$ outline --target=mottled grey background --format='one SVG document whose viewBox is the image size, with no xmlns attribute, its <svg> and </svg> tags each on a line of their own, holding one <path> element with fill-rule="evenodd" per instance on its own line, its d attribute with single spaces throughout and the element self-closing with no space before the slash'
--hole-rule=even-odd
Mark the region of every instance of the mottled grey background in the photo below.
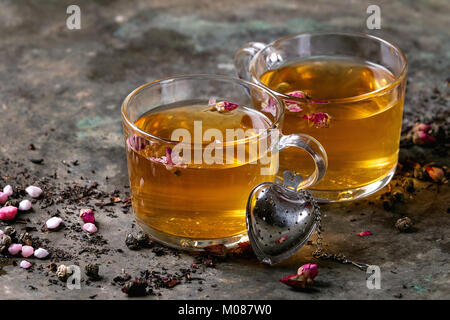
<svg viewBox="0 0 450 320">
<path fill-rule="evenodd" d="M 95 0 L 61 1 L 1 0 L 0 8 L 0 158 L 7 157 L 24 162 L 31 156 L 46 158 L 44 166 L 29 166 L 42 175 L 58 172 L 60 181 L 78 181 L 80 176 L 99 181 L 108 190 L 128 184 L 119 108 L 124 97 L 134 88 L 146 82 L 171 75 L 187 73 L 213 73 L 234 75 L 232 57 L 241 45 L 249 41 L 269 42 L 289 34 L 313 30 L 339 30 L 369 32 L 397 44 L 408 56 L 409 68 L 404 127 L 419 119 L 428 122 L 448 113 L 448 88 L 450 48 L 449 33 L 449 4 L 448 0 L 392 1 L 298 1 L 280 0 L 214 1 L 170 0 L 158 1 Z M 232 259 L 204 272 L 204 284 L 183 284 L 150 299 L 160 298 L 287 299 L 363 299 L 394 298 L 435 299 L 450 298 L 449 261 L 450 253 L 448 200 L 448 187 L 444 186 L 438 191 L 435 187 L 421 190 L 393 213 L 384 211 L 376 197 L 350 204 L 324 206 L 327 249 L 340 251 L 355 259 L 380 266 L 382 271 L 382 290 L 366 289 L 366 274 L 348 266 L 319 262 L 320 269 L 316 289 L 308 293 L 294 291 L 277 282 L 278 278 L 295 272 L 299 265 L 312 261 L 310 246 L 301 250 L 290 260 L 271 268 L 263 266 L 252 259 Z M 118 288 L 108 284 L 124 268 L 132 275 L 140 270 L 164 267 L 177 268 L 193 263 L 190 255 L 157 257 L 150 251 L 129 251 L 124 244 L 125 233 L 132 226 L 132 216 L 119 213 L 116 219 L 100 216 L 100 231 L 112 247 L 123 248 L 123 253 L 111 253 L 100 258 L 104 280 L 78 290 L 70 291 L 61 286 L 50 286 L 45 276 L 37 271 L 30 273 L 13 266 L 4 267 L 5 274 L 0 275 L 0 298 L 36 298 L 59 299 L 86 298 L 93 295 L 100 299 L 125 298 Z M 69 4 L 80 5 L 82 13 L 82 30 L 66 30 L 66 9 Z M 366 9 L 370 3 L 381 6 L 382 30 L 366 30 Z M 405 214 L 413 219 L 418 230 L 414 233 L 400 234 L 394 227 L 395 220 Z M 37 235 L 67 248 L 75 245 L 60 234 L 42 235 L 38 230 Z M 79 160 L 80 164 L 69 173 L 61 161 Z M 37 210 L 30 219 L 42 223 L 49 213 Z M 360 238 L 354 234 L 371 229 L 373 236 Z M 32 154 L 26 147 L 33 142 L 39 149 Z M 88 255 L 79 258 L 82 264 L 93 258 Z M 0 174 L 7 172 L 8 168 L 0 168 Z M 437 89 L 442 97 L 435 99 Z"/>
</svg>

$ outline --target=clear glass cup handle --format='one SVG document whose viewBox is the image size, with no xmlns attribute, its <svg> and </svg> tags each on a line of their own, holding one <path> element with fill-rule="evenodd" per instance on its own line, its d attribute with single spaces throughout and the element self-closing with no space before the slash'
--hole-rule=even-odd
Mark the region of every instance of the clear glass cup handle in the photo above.
<svg viewBox="0 0 450 320">
<path fill-rule="evenodd" d="M 254 56 L 267 45 L 260 42 L 249 42 L 240 49 L 235 55 L 234 60 L 235 69 L 239 78 L 250 81 L 251 79 L 249 70 L 251 61 Z"/>
<path fill-rule="evenodd" d="M 293 134 L 289 135 L 282 135 L 279 141 L 278 147 L 278 151 L 282 151 L 284 149 L 288 147 L 297 147 L 306 151 L 313 159 L 315 163 L 315 169 L 313 173 L 305 179 L 298 185 L 297 189 L 305 189 L 309 187 L 318 183 L 325 175 L 328 163 L 327 155 L 323 147 L 317 140 L 312 137 L 308 135 L 302 134 Z"/>
</svg>

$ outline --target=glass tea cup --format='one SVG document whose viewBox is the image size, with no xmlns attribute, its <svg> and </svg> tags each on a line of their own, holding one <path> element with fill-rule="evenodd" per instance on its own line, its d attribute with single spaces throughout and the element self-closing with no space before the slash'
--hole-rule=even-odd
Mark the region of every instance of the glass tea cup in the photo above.
<svg viewBox="0 0 450 320">
<path fill-rule="evenodd" d="M 327 173 L 322 181 L 309 190 L 319 202 L 329 202 L 353 200 L 367 196 L 379 190 L 389 183 L 397 165 L 407 70 L 407 62 L 403 53 L 395 46 L 377 37 L 365 34 L 330 32 L 313 32 L 292 35 L 267 44 L 255 42 L 248 43 L 235 55 L 235 66 L 239 77 L 269 88 L 285 103 L 285 111 L 283 133 L 288 134 L 301 132 L 309 135 L 321 142 L 327 152 L 329 163 Z M 312 162 L 294 150 L 288 150 L 280 155 L 280 173 L 286 168 L 303 175 L 311 170 Z"/>
<path fill-rule="evenodd" d="M 311 137 L 303 134 L 279 135 L 285 108 L 275 94 L 260 85 L 231 77 L 212 75 L 184 75 L 153 81 L 138 88 L 129 94 L 122 104 L 122 115 L 133 209 L 136 221 L 141 228 L 154 239 L 169 246 L 191 250 L 200 250 L 208 246 L 220 244 L 231 246 L 247 240 L 246 213 L 247 200 L 253 188 L 263 182 L 274 181 L 278 168 L 278 151 L 290 146 L 299 148 L 310 154 L 316 165 L 313 173 L 302 182 L 302 189 L 316 184 L 324 175 L 327 165 L 327 156 L 321 144 Z"/>
</svg>

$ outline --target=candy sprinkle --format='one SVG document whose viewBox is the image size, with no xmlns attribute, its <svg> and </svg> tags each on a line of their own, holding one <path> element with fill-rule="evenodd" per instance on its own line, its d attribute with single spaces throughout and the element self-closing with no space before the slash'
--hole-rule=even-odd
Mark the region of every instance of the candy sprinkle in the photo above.
<svg viewBox="0 0 450 320">
<path fill-rule="evenodd" d="M 31 209 L 31 203 L 30 201 L 26 199 L 27 200 L 22 200 L 19 204 L 18 210 L 19 209 L 21 211 L 27 211 Z"/>
<path fill-rule="evenodd" d="M 46 250 L 42 248 L 38 248 L 38 249 L 34 251 L 34 256 L 39 259 L 43 259 L 49 255 L 49 252 Z"/>
<path fill-rule="evenodd" d="M 33 198 L 38 198 L 42 193 L 43 192 L 41 188 L 34 186 L 30 186 L 25 189 L 25 191 Z"/>
<path fill-rule="evenodd" d="M 55 229 L 59 228 L 60 225 L 62 221 L 62 219 L 58 217 L 53 217 L 49 219 L 48 219 L 46 223 L 46 225 L 47 229 L 51 230 L 55 230 Z"/>
<path fill-rule="evenodd" d="M 3 193 L 5 193 L 9 196 L 11 196 L 13 193 L 13 188 L 9 185 L 5 186 L 3 189 Z"/>
<path fill-rule="evenodd" d="M 6 221 L 14 219 L 18 211 L 16 207 L 12 206 L 7 206 L 0 209 L 0 220 Z"/>
<path fill-rule="evenodd" d="M 82 228 L 83 228 L 83 230 L 90 233 L 94 233 L 98 231 L 97 227 L 92 223 L 85 223 Z"/>
<path fill-rule="evenodd" d="M 15 244 L 11 244 L 8 248 L 8 252 L 12 255 L 17 255 L 22 249 L 22 244 L 18 244 L 14 243 Z"/>
<path fill-rule="evenodd" d="M 32 256 L 34 252 L 34 248 L 30 246 L 22 246 L 22 253 L 21 251 L 22 256 L 26 258 Z"/>
<path fill-rule="evenodd" d="M 32 265 L 31 263 L 25 260 L 23 260 L 22 262 L 21 260 L 20 266 L 21 268 L 26 269 L 30 268 Z"/>
</svg>

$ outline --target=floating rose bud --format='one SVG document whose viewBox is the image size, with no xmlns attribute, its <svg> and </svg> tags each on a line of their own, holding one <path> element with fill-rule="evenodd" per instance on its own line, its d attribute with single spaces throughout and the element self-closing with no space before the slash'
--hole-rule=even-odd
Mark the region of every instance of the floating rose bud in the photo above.
<svg viewBox="0 0 450 320">
<path fill-rule="evenodd" d="M 85 223 L 82 228 L 83 228 L 83 230 L 90 233 L 94 233 L 98 231 L 97 226 L 96 228 L 95 224 L 91 223 Z"/>
<path fill-rule="evenodd" d="M 221 113 L 225 112 L 229 112 L 232 111 L 238 107 L 239 107 L 239 105 L 235 103 L 228 101 L 223 101 L 216 103 L 217 104 L 211 106 L 210 110 L 213 111 L 217 111 Z"/>
<path fill-rule="evenodd" d="M 325 128 L 329 126 L 330 121 L 330 117 L 327 113 L 319 112 L 317 113 L 312 113 L 308 115 L 303 115 L 303 117 L 301 118 L 311 121 L 314 125 L 315 127 L 320 128 Z"/>
<path fill-rule="evenodd" d="M 38 249 L 34 251 L 34 256 L 39 259 L 43 259 L 49 255 L 48 251 L 42 248 L 38 248 Z"/>
<path fill-rule="evenodd" d="M 20 266 L 21 268 L 26 269 L 30 268 L 32 265 L 31 263 L 25 260 L 23 260 L 22 262 L 21 260 Z"/>
<path fill-rule="evenodd" d="M 15 217 L 18 211 L 16 207 L 12 206 L 7 206 L 0 209 L 0 220 L 6 221 L 9 220 L 13 220 Z"/>
<path fill-rule="evenodd" d="M 22 200 L 19 204 L 19 210 L 22 211 L 26 211 L 30 210 L 32 205 L 30 201 L 26 199 L 27 200 Z"/>
<path fill-rule="evenodd" d="M 80 216 L 83 221 L 83 222 L 88 223 L 95 223 L 95 219 L 93 210 L 91 209 L 81 209 L 80 212 Z"/>
<path fill-rule="evenodd" d="M 286 108 L 291 112 L 299 112 L 303 111 L 303 109 L 297 105 L 292 104 L 288 104 L 287 106 L 286 104 Z"/>
<path fill-rule="evenodd" d="M 22 244 L 18 244 L 14 243 L 15 244 L 11 244 L 8 248 L 8 252 L 12 255 L 17 255 L 22 249 Z"/>
<path fill-rule="evenodd" d="M 270 97 L 268 97 L 262 102 L 261 106 L 263 111 L 271 114 L 274 116 L 276 116 L 276 103 L 274 99 Z"/>
<path fill-rule="evenodd" d="M 0 205 L 5 204 L 7 202 L 8 198 L 8 194 L 4 193 L 5 192 L 0 192 Z"/>
<path fill-rule="evenodd" d="M 13 188 L 9 185 L 5 186 L 3 189 L 3 193 L 5 193 L 9 196 L 11 196 L 13 193 Z"/>
<path fill-rule="evenodd" d="M 208 106 L 210 106 L 210 107 L 216 104 L 216 99 L 214 98 L 210 98 L 208 102 Z"/>
<path fill-rule="evenodd" d="M 25 189 L 25 191 L 33 198 L 38 198 L 42 193 L 43 192 L 41 188 L 34 186 L 30 186 Z"/>
<path fill-rule="evenodd" d="M 25 258 L 30 256 L 33 255 L 34 251 L 34 248 L 30 246 L 22 246 L 22 250 L 21 250 L 22 252 L 21 253 L 24 258 L 25 256 Z"/>
<path fill-rule="evenodd" d="M 147 146 L 148 142 L 143 138 L 139 136 L 135 135 L 134 135 L 127 139 L 127 146 L 137 151 L 139 151 L 143 150 Z"/>
<path fill-rule="evenodd" d="M 357 235 L 362 237 L 364 236 L 368 236 L 373 234 L 369 231 L 364 231 L 357 234 Z"/>
<path fill-rule="evenodd" d="M 161 163 L 165 165 L 166 169 L 171 170 L 175 167 L 181 167 L 183 168 L 187 166 L 184 163 L 182 158 L 178 156 L 172 154 L 172 150 L 170 147 L 166 147 L 166 155 L 159 158 L 154 157 L 150 157 L 151 162 L 152 161 Z"/>
<path fill-rule="evenodd" d="M 425 169 L 431 179 L 436 182 L 442 182 L 445 176 L 443 169 L 436 167 L 430 167 L 428 165 Z"/>
<path fill-rule="evenodd" d="M 318 265 L 309 263 L 304 265 L 299 268 L 297 274 L 299 275 L 303 275 L 309 279 L 314 280 L 315 278 L 318 274 Z"/>
<path fill-rule="evenodd" d="M 53 217 L 49 219 L 48 219 L 46 223 L 46 225 L 47 229 L 52 230 L 58 229 L 60 227 L 62 220 L 62 219 L 58 217 Z"/>
</svg>

